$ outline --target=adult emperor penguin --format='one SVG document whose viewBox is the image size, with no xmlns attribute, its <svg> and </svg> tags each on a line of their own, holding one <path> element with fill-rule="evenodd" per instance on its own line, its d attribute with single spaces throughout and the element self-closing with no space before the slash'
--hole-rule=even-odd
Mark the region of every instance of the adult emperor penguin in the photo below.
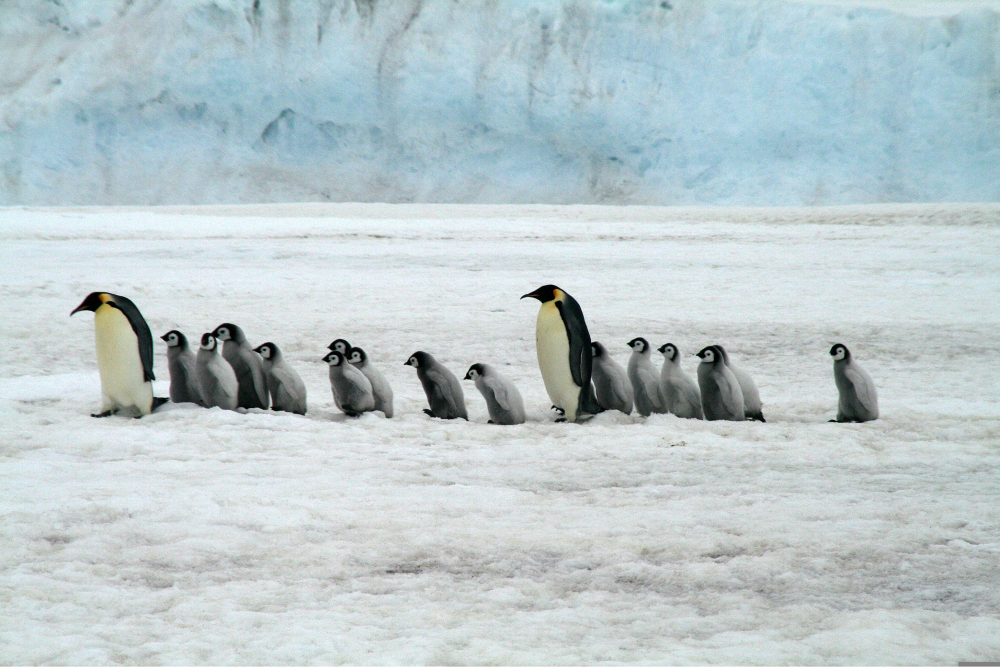
<svg viewBox="0 0 1000 667">
<path fill-rule="evenodd" d="M 465 380 L 473 380 L 477 388 L 486 401 L 491 423 L 503 425 L 517 425 L 525 422 L 525 410 L 522 397 L 514 384 L 489 365 L 480 363 L 471 365 L 465 376 Z"/>
<path fill-rule="evenodd" d="M 725 349 L 720 345 L 716 345 L 716 347 L 721 354 L 726 365 L 732 371 L 740 386 L 744 399 L 745 420 L 750 420 L 764 422 L 766 421 L 762 414 L 762 404 L 757 386 L 749 375 L 738 366 L 733 363 Z"/>
<path fill-rule="evenodd" d="M 631 383 L 624 368 L 612 358 L 603 344 L 594 340 L 591 344 L 593 369 L 592 377 L 598 404 L 605 410 L 618 410 L 629 415 L 633 410 L 634 396 Z"/>
<path fill-rule="evenodd" d="M 254 351 L 261 355 L 263 362 L 263 368 L 270 398 L 272 410 L 290 412 L 303 415 L 307 412 L 306 388 L 300 376 L 285 359 L 279 347 L 270 341 L 257 347 Z"/>
<path fill-rule="evenodd" d="M 155 379 L 153 371 L 153 345 L 151 332 L 141 313 L 131 300 L 122 296 L 104 292 L 93 292 L 86 297 L 80 305 L 71 312 L 70 316 L 81 311 L 94 311 L 96 351 L 102 391 L 102 411 L 92 417 L 107 417 L 121 410 L 127 410 L 139 416 L 147 415 L 168 400 L 164 398 L 154 398 L 152 384 Z"/>
<path fill-rule="evenodd" d="M 322 358 L 329 366 L 329 376 L 335 403 L 340 410 L 349 417 L 355 417 L 375 409 L 375 402 L 370 381 L 362 372 L 350 364 L 341 352 L 334 350 Z"/>
<path fill-rule="evenodd" d="M 565 414 L 564 420 L 572 422 L 587 418 L 602 411 L 591 384 L 592 374 L 592 362 L 591 339 L 582 310 L 575 298 L 552 284 L 542 286 L 520 298 L 530 297 L 539 300 L 541 304 L 536 323 L 536 349 L 539 366 L 548 395 L 553 404 Z"/>
<path fill-rule="evenodd" d="M 697 355 L 702 360 L 698 368 L 698 377 L 705 420 L 720 420 L 743 421 L 745 418 L 742 392 L 735 376 L 725 363 L 722 355 L 717 346 L 709 346 L 702 349 Z"/>
<path fill-rule="evenodd" d="M 430 408 L 423 411 L 430 416 L 445 419 L 451 419 L 460 418 L 468 420 L 468 416 L 463 392 L 459 381 L 451 371 L 437 361 L 431 354 L 421 351 L 416 351 L 404 364 L 415 368 L 419 379 L 425 392 Z"/>
<path fill-rule="evenodd" d="M 238 393 L 239 387 L 237 377 L 231 365 L 221 355 L 218 348 L 218 340 L 210 333 L 204 333 L 201 338 L 201 342 L 196 359 L 196 372 L 199 388 L 205 407 L 219 407 L 225 410 L 235 410 L 238 406 Z"/>
<path fill-rule="evenodd" d="M 266 410 L 269 406 L 268 391 L 261 357 L 254 351 L 241 328 L 233 323 L 225 323 L 218 326 L 212 334 L 224 343 L 222 353 L 225 359 L 232 365 L 239 383 L 239 408 L 261 408 Z"/>
<path fill-rule="evenodd" d="M 663 396 L 657 371 L 651 360 L 651 348 L 646 338 L 636 337 L 627 344 L 633 351 L 628 364 L 628 376 L 633 388 L 636 410 L 645 418 L 654 413 L 667 413 L 667 408 Z"/>
<path fill-rule="evenodd" d="M 846 346 L 838 343 L 831 348 L 830 353 L 834 360 L 834 376 L 839 395 L 837 422 L 863 422 L 877 419 L 879 415 L 877 396 L 874 383 L 869 375 L 854 359 Z"/>
<path fill-rule="evenodd" d="M 373 394 L 375 401 L 375 410 L 380 411 L 388 418 L 393 417 L 393 392 L 384 375 L 369 361 L 367 353 L 360 347 L 351 347 L 348 357 L 348 361 L 362 372 L 368 378 L 372 385 Z"/>
<path fill-rule="evenodd" d="M 697 385 L 684 371 L 680 363 L 680 353 L 677 347 L 670 342 L 657 349 L 665 357 L 661 368 L 660 383 L 667 409 L 671 413 L 681 418 L 704 419 L 704 415 L 700 392 Z"/>
<path fill-rule="evenodd" d="M 196 357 L 190 346 L 186 336 L 178 330 L 171 330 L 161 337 L 167 344 L 168 367 L 170 374 L 170 400 L 175 403 L 189 402 L 204 406 L 200 392 L 196 372 Z"/>
</svg>

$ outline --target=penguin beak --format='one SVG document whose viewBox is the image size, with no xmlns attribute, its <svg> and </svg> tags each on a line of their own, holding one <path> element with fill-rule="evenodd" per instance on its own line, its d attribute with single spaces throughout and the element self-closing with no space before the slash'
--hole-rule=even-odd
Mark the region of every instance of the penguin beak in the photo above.
<svg viewBox="0 0 1000 667">
<path fill-rule="evenodd" d="M 160 337 L 161 340 L 166 341 L 168 340 L 168 334 L 164 334 L 164 335 Z"/>
<path fill-rule="evenodd" d="M 467 372 L 463 379 L 468 380 L 472 379 L 471 378 L 471 374 L 470 376 L 471 371 L 469 372 Z"/>
<path fill-rule="evenodd" d="M 535 298 L 540 300 L 540 296 L 536 293 L 528 293 L 519 298 L 522 299 L 530 297 Z"/>
</svg>

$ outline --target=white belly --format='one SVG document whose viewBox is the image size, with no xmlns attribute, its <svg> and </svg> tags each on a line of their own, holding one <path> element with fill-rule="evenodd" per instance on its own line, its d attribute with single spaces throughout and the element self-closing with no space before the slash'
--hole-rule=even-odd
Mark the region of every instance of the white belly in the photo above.
<svg viewBox="0 0 1000 667">
<path fill-rule="evenodd" d="M 568 421 L 575 421 L 577 416 L 580 388 L 573 380 L 569 362 L 569 340 L 560 314 L 554 302 L 548 302 L 540 307 L 536 325 L 536 348 L 539 366 L 548 395 L 553 404 L 565 411 L 565 416 Z"/>
<path fill-rule="evenodd" d="M 138 339 L 128 320 L 121 311 L 105 304 L 95 311 L 95 329 L 96 351 L 105 410 L 117 408 L 136 408 L 140 414 L 149 414 L 152 406 L 152 384 L 145 381 L 143 368 L 138 348 Z"/>
</svg>

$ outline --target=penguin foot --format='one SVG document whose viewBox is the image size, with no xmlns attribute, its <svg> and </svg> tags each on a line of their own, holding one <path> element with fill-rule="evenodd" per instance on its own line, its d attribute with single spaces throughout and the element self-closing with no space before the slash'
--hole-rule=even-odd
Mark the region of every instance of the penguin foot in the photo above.
<svg viewBox="0 0 1000 667">
<path fill-rule="evenodd" d="M 95 418 L 103 418 L 108 417 L 113 415 L 117 412 L 116 408 L 99 413 L 92 413 L 91 416 Z"/>
<path fill-rule="evenodd" d="M 496 423 L 492 420 L 488 420 L 487 424 L 494 424 Z"/>
<path fill-rule="evenodd" d="M 557 413 L 561 415 L 565 415 L 565 410 L 557 406 L 553 405 L 551 409 L 556 411 Z"/>
<path fill-rule="evenodd" d="M 766 422 L 762 414 L 759 413 L 755 415 L 749 415 L 746 420 L 754 421 L 758 421 L 764 423 Z"/>
<path fill-rule="evenodd" d="M 431 417 L 436 417 L 436 416 L 432 410 L 428 409 L 423 409 L 424 413 Z"/>
<path fill-rule="evenodd" d="M 560 418 L 555 419 L 555 423 L 566 423 L 567 421 L 568 420 L 564 417 L 560 417 Z"/>
</svg>

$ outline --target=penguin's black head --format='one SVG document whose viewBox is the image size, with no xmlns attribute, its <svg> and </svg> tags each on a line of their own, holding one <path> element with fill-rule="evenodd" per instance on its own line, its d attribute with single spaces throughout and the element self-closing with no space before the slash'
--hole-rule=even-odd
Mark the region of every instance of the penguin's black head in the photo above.
<svg viewBox="0 0 1000 667">
<path fill-rule="evenodd" d="M 240 343 L 244 337 L 243 333 L 240 327 L 231 323 L 223 323 L 216 328 L 213 332 L 213 335 L 220 340 L 224 341 L 231 340 Z"/>
<path fill-rule="evenodd" d="M 474 380 L 478 377 L 484 375 L 484 365 L 480 363 L 478 363 L 471 365 L 463 379 L 470 380 Z"/>
<path fill-rule="evenodd" d="M 671 343 L 666 343 L 658 348 L 658 351 L 662 353 L 667 360 L 673 361 L 677 358 L 678 352 L 676 346 Z"/>
<path fill-rule="evenodd" d="M 601 343 L 596 341 L 592 341 L 591 344 L 592 357 L 598 358 L 605 356 L 607 352 L 605 347 Z"/>
<path fill-rule="evenodd" d="M 96 292 L 91 292 L 83 301 L 80 305 L 71 312 L 71 316 L 81 311 L 95 311 L 106 303 L 113 305 L 113 297 L 110 293 Z"/>
<path fill-rule="evenodd" d="M 331 366 L 340 366 L 346 364 L 346 359 L 340 351 L 333 350 L 323 357 L 323 361 L 327 362 Z"/>
<path fill-rule="evenodd" d="M 422 351 L 418 351 L 413 353 L 410 357 L 404 364 L 416 368 L 428 366 L 433 359 L 428 353 Z"/>
<path fill-rule="evenodd" d="M 352 347 L 347 355 L 348 361 L 352 364 L 359 364 L 364 362 L 367 358 L 366 352 L 361 347 Z"/>
<path fill-rule="evenodd" d="M 204 333 L 201 338 L 201 348 L 208 350 L 214 350 L 217 345 L 217 340 L 212 333 Z"/>
<path fill-rule="evenodd" d="M 705 363 L 714 363 L 717 359 L 721 359 L 721 355 L 719 354 L 717 346 L 707 346 L 697 353 L 697 355 Z"/>
<path fill-rule="evenodd" d="M 182 349 L 188 349 L 188 342 L 184 334 L 177 330 L 172 330 L 161 336 L 161 339 L 165 341 L 169 347 L 178 347 Z"/>
<path fill-rule="evenodd" d="M 644 353 L 649 350 L 649 343 L 645 338 L 641 337 L 637 337 L 630 341 L 627 345 L 635 351 L 640 353 Z"/>
<path fill-rule="evenodd" d="M 540 287 L 530 293 L 523 295 L 521 299 L 529 297 L 536 298 L 542 303 L 546 303 L 555 300 L 557 297 L 557 292 L 562 292 L 557 286 L 549 284 Z"/>
<path fill-rule="evenodd" d="M 271 359 L 275 357 L 279 351 L 276 345 L 270 341 L 257 347 L 254 351 L 261 355 L 265 359 Z"/>
<path fill-rule="evenodd" d="M 830 355 L 834 358 L 835 361 L 838 361 L 850 358 L 850 353 L 848 349 L 842 344 L 838 343 L 833 345 L 830 351 Z"/>
<path fill-rule="evenodd" d="M 331 343 L 328 347 L 329 350 L 335 350 L 340 352 L 345 355 L 350 351 L 352 347 L 349 342 L 342 338 L 338 338 Z"/>
</svg>

